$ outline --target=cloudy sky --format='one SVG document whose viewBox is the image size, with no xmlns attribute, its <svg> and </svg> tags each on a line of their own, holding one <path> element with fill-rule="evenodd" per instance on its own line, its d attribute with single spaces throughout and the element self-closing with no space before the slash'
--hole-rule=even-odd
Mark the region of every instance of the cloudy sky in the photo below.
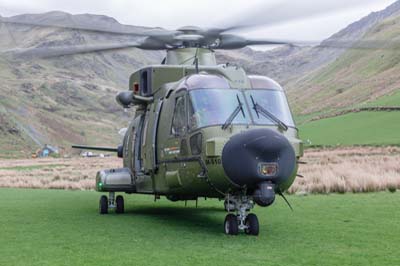
<svg viewBox="0 0 400 266">
<path fill-rule="evenodd" d="M 291 20 L 278 21 L 279 23 L 249 31 L 242 32 L 243 35 L 262 37 L 298 40 L 310 40 L 315 41 L 324 39 L 355 21 L 374 11 L 380 11 L 396 0 L 267 0 L 200 0 L 196 1 L 170 0 L 78 0 L 0 0 L 0 16 L 10 16 L 23 13 L 38 13 L 55 10 L 65 11 L 74 14 L 87 13 L 108 15 L 115 18 L 120 22 L 126 24 L 148 26 L 158 26 L 171 29 L 186 25 L 210 26 L 217 26 L 225 21 L 243 20 L 248 22 L 252 21 L 256 23 L 261 22 L 266 18 L 291 18 Z M 298 20 L 299 14 L 304 15 Z M 338 7 L 347 7 L 344 10 Z"/>
</svg>

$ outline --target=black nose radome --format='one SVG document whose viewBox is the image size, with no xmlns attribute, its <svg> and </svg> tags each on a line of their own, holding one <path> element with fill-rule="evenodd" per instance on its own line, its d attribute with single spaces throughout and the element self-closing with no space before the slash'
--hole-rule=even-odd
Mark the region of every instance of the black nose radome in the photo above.
<svg viewBox="0 0 400 266">
<path fill-rule="evenodd" d="M 293 148 L 287 138 L 279 132 L 269 129 L 253 129 L 233 136 L 226 144 L 223 149 L 222 156 L 222 162 L 225 173 L 235 184 L 242 186 L 246 186 L 250 188 L 255 188 L 259 183 L 267 181 L 277 184 L 285 182 L 293 173 L 295 166 L 295 153 Z"/>
</svg>

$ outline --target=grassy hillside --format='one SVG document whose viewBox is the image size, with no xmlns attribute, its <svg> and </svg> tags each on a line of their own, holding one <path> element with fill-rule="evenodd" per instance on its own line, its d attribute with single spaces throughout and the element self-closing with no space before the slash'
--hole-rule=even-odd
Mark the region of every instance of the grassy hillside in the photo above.
<svg viewBox="0 0 400 266">
<path fill-rule="evenodd" d="M 400 145 L 400 112 L 362 112 L 358 113 L 353 113 L 335 117 L 309 122 L 299 127 L 301 136 L 303 140 L 310 140 L 312 145 L 329 145 L 333 146 L 340 145 Z"/>
<path fill-rule="evenodd" d="M 214 200 L 200 201 L 197 210 L 191 201 L 185 209 L 183 202 L 173 203 L 163 199 L 155 203 L 151 196 L 125 196 L 127 213 L 122 215 L 111 214 L 102 216 L 97 213 L 97 202 L 100 194 L 93 192 L 42 190 L 0 189 L 0 200 L 8 203 L 0 205 L 0 224 L 2 228 L 0 243 L 1 247 L 0 265 L 179 265 L 238 265 L 294 265 L 399 265 L 398 248 L 400 241 L 396 232 L 400 231 L 399 218 L 400 199 L 398 193 L 356 194 L 321 196 L 288 196 L 295 209 L 292 213 L 281 199 L 277 199 L 277 203 L 269 208 L 256 208 L 261 227 L 259 237 L 251 237 L 243 234 L 235 237 L 230 237 L 223 234 L 223 221 L 226 214 L 222 207 L 222 203 Z"/>
<path fill-rule="evenodd" d="M 132 116 L 132 112 L 124 113 L 114 100 L 117 92 L 126 89 L 129 75 L 142 66 L 161 62 L 165 52 L 151 52 L 138 49 L 126 49 L 122 50 L 62 57 L 45 60 L 16 59 L 0 52 L 0 76 L 1 82 L 0 91 L 0 158 L 26 157 L 46 143 L 67 148 L 73 143 L 93 145 L 115 145 L 121 140 L 117 133 L 120 128 L 125 127 Z M 284 83 L 296 79 L 288 84 L 288 95 L 299 124 L 303 124 L 318 115 L 322 115 L 358 106 L 396 105 L 400 99 L 400 80 L 397 75 L 400 71 L 400 55 L 396 49 L 388 44 L 387 49 L 377 50 L 352 50 L 345 52 L 341 49 L 286 47 L 266 53 L 253 51 L 248 48 L 241 51 L 226 51 L 219 54 L 218 58 L 221 63 L 229 61 L 235 64 L 243 65 L 249 72 L 272 76 Z M 23 25 L 6 25 L 0 24 L 0 51 L 17 48 L 67 46 L 133 42 L 136 37 L 94 33 L 50 27 L 34 27 Z M 383 11 L 372 14 L 332 36 L 333 40 L 340 40 L 344 38 L 356 39 L 365 33 L 365 38 L 383 40 L 397 38 L 400 33 L 400 17 L 393 16 L 400 8 L 400 1 Z M 31 15 L 21 15 L 24 19 L 51 23 L 55 22 L 67 25 L 72 22 L 84 25 L 94 25 L 140 32 L 144 28 L 122 25 L 110 17 L 90 15 L 72 15 L 61 12 L 50 12 L 45 14 Z M 325 65 L 336 58 L 333 63 Z"/>
<path fill-rule="evenodd" d="M 352 49 L 346 52 L 342 55 L 334 62 L 325 67 L 306 76 L 290 84 L 288 88 L 290 102 L 292 103 L 294 112 L 299 115 L 310 115 L 321 112 L 326 113 L 337 111 L 338 109 L 349 108 L 362 104 L 375 103 L 379 103 L 380 99 L 387 99 L 385 95 L 393 94 L 400 89 L 400 81 L 399 77 L 400 69 L 400 55 L 398 46 L 388 42 L 388 44 L 380 49 Z M 400 34 L 400 16 L 392 17 L 380 23 L 367 32 L 363 38 L 365 40 L 396 40 Z"/>
<path fill-rule="evenodd" d="M 400 106 L 400 61 L 399 44 L 393 44 L 389 40 L 396 40 L 400 34 L 400 16 L 393 16 L 377 24 L 364 35 L 362 40 L 388 40 L 380 49 L 351 49 L 345 52 L 333 62 L 322 68 L 307 75 L 288 86 L 289 97 L 303 139 L 311 141 L 312 145 L 400 145 L 400 129 L 400 112 L 368 112 L 354 113 L 313 121 L 322 117 L 336 115 L 343 111 L 363 107 L 374 107 L 387 106 L 396 107 Z"/>
<path fill-rule="evenodd" d="M 368 103 L 365 105 L 374 106 L 400 106 L 400 87 L 398 90 L 381 97 L 374 101 Z"/>
<path fill-rule="evenodd" d="M 71 143 L 79 143 L 93 145 L 117 145 L 120 140 L 118 133 L 119 129 L 126 126 L 133 113 L 129 112 L 125 113 L 115 101 L 115 96 L 119 91 L 127 89 L 130 74 L 143 65 L 161 62 L 164 52 L 148 52 L 137 49 L 125 49 L 121 50 L 45 59 L 14 58 L 4 53 L 0 53 L 0 78 L 2 82 L 0 89 L 0 117 L 4 123 L 0 128 L 0 157 L 25 157 L 46 143 L 69 149 Z M 68 45 L 89 45 L 99 43 L 120 43 L 132 41 L 132 37 L 83 32 L 78 30 L 73 30 L 45 27 L 34 27 L 9 24 L 0 26 L 0 51 L 16 48 L 39 47 L 48 47 Z M 68 22 L 78 18 L 78 23 L 101 24 L 118 28 L 123 26 L 114 20 L 105 16 L 85 15 L 78 15 L 74 16 L 60 12 L 52 12 L 38 16 L 49 21 Z M 141 30 L 141 28 L 129 26 L 131 30 Z M 23 15 L 28 18 L 36 15 Z"/>
</svg>

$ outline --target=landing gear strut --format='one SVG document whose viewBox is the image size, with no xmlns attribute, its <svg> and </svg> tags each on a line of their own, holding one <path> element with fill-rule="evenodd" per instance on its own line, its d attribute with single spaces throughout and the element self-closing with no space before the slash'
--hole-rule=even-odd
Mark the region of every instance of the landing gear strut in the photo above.
<svg viewBox="0 0 400 266">
<path fill-rule="evenodd" d="M 115 209 L 116 211 L 116 213 L 124 213 L 124 200 L 123 196 L 119 195 L 115 198 L 115 192 L 110 192 L 109 195 L 108 199 L 107 196 L 103 195 L 100 197 L 99 206 L 99 213 L 102 214 L 107 214 L 109 209 Z"/>
<path fill-rule="evenodd" d="M 258 219 L 256 215 L 248 212 L 254 207 L 254 204 L 250 198 L 246 196 L 228 196 L 224 203 L 225 209 L 229 212 L 235 211 L 236 215 L 230 213 L 226 216 L 224 225 L 225 233 L 229 235 L 237 235 L 240 230 L 244 230 L 245 233 L 251 235 L 259 235 L 259 226 Z"/>
</svg>

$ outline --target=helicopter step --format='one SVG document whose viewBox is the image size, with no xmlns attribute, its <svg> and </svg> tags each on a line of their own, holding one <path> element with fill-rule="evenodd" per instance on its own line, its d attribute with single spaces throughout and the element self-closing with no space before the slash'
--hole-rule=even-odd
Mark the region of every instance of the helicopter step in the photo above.
<svg viewBox="0 0 400 266">
<path fill-rule="evenodd" d="M 224 224 L 225 233 L 229 235 L 237 235 L 239 232 L 239 230 L 243 230 L 246 234 L 258 236 L 259 232 L 259 224 L 258 219 L 256 215 L 252 213 L 248 213 L 254 206 L 253 201 L 247 196 L 240 195 L 236 196 L 232 196 L 228 195 L 224 202 L 225 210 L 229 212 L 226 216 Z M 236 212 L 236 215 L 232 213 L 230 212 Z"/>
</svg>

